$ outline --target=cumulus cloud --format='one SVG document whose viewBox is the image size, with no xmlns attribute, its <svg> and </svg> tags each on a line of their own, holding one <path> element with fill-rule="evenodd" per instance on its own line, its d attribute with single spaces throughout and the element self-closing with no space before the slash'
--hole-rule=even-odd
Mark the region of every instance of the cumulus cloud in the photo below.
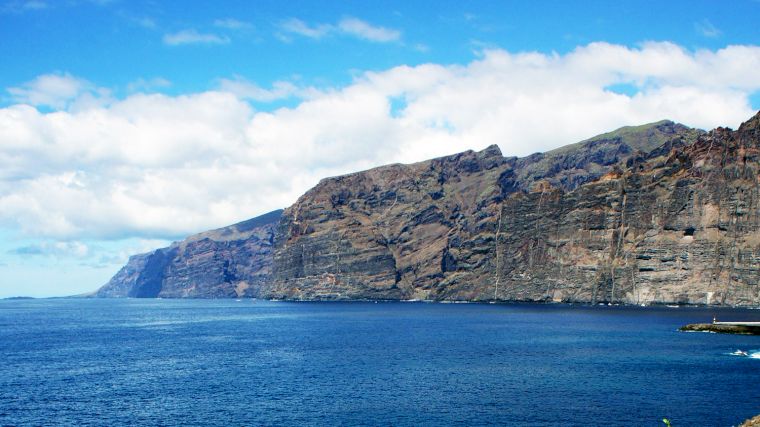
<svg viewBox="0 0 760 427">
<path fill-rule="evenodd" d="M 86 80 L 74 77 L 69 74 L 47 74 L 39 76 L 31 81 L 25 83 L 18 87 L 13 87 L 6 89 L 14 102 L 37 106 L 44 106 L 56 109 L 64 109 L 74 100 L 89 92 L 105 92 L 98 89 L 91 83 Z"/>
<path fill-rule="evenodd" d="M 524 155 L 568 144 L 621 126 L 645 123 L 666 118 L 707 129 L 720 125 L 736 126 L 753 114 L 747 97 L 760 89 L 760 46 L 731 46 L 718 50 L 690 51 L 670 43 L 648 43 L 636 48 L 595 42 L 563 55 L 490 49 L 468 64 L 403 66 L 358 75 L 349 86 L 333 88 L 298 88 L 282 81 L 267 89 L 241 78 L 221 80 L 217 90 L 180 96 L 137 93 L 106 104 L 92 104 L 84 108 L 77 97 L 62 104 L 68 107 L 48 114 L 23 103 L 0 109 L 0 228 L 19 230 L 26 236 L 58 240 L 91 238 L 116 239 L 131 237 L 174 239 L 195 232 L 236 222 L 289 204 L 321 178 L 393 162 L 406 163 L 498 143 L 505 155 Z M 247 100 L 268 101 L 293 96 L 301 100 L 295 107 L 256 112 Z M 621 94 L 609 88 L 619 84 L 634 88 L 630 94 Z"/>
<path fill-rule="evenodd" d="M 319 39 L 329 34 L 337 34 L 350 36 L 361 39 L 381 43 L 397 41 L 401 39 L 401 32 L 397 30 L 371 24 L 365 21 L 352 17 L 345 17 L 336 24 L 320 24 L 310 25 L 298 19 L 293 18 L 285 21 L 279 27 L 286 32 L 295 34 L 314 39 Z"/>
<path fill-rule="evenodd" d="M 163 40 L 164 44 L 171 46 L 185 45 L 188 44 L 226 44 L 231 41 L 228 37 L 210 33 L 201 33 L 194 29 L 187 29 L 174 33 L 168 33 L 163 36 Z"/>
</svg>

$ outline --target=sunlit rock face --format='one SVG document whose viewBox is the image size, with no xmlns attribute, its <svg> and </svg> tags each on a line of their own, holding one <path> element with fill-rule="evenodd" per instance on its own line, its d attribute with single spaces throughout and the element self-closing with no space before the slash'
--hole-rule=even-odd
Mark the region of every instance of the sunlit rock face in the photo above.
<svg viewBox="0 0 760 427">
<path fill-rule="evenodd" d="M 97 295 L 102 296 L 233 297 L 247 296 L 293 299 L 391 299 L 555 301 L 601 303 L 672 303 L 754 305 L 760 303 L 759 183 L 760 116 L 755 116 L 736 131 L 720 128 L 706 133 L 667 121 L 622 129 L 559 149 L 522 158 L 504 158 L 496 145 L 479 152 L 471 151 L 409 165 L 391 165 L 323 180 L 289 208 L 223 229 L 203 233 L 150 254 L 136 255 Z"/>
</svg>

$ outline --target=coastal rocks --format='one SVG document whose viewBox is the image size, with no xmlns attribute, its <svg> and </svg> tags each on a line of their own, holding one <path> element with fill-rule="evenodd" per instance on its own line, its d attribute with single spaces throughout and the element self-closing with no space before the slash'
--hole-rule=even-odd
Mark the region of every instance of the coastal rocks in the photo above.
<svg viewBox="0 0 760 427">
<path fill-rule="evenodd" d="M 735 334 L 754 335 L 760 335 L 760 325 L 727 324 L 700 323 L 698 324 L 689 324 L 679 328 L 680 331 L 689 332 L 709 332 Z"/>
</svg>

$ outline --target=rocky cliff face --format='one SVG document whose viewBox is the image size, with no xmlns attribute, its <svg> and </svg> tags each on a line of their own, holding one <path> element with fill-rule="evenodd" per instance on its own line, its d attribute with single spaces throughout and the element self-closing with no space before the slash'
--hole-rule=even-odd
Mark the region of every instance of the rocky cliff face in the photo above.
<svg viewBox="0 0 760 427">
<path fill-rule="evenodd" d="M 756 305 L 760 304 L 759 267 L 760 255 L 758 189 L 759 114 L 735 131 L 719 128 L 701 137 L 693 144 L 669 150 L 655 150 L 647 155 L 633 157 L 598 180 L 568 192 L 552 187 L 507 198 L 502 205 L 503 222 L 497 252 L 501 258 L 496 268 L 500 289 L 493 289 L 498 299 L 644 303 L 664 302 L 711 304 Z"/>
<path fill-rule="evenodd" d="M 409 165 L 392 165 L 324 180 L 266 225 L 260 225 L 256 234 L 239 233 L 236 239 L 195 238 L 149 254 L 136 256 L 99 292 L 100 296 L 251 296 L 294 299 L 393 299 L 496 300 L 757 305 L 760 301 L 759 184 L 760 114 L 734 131 L 721 128 L 705 133 L 666 121 L 623 129 L 553 151 L 521 158 L 504 158 L 496 146 Z"/>
<path fill-rule="evenodd" d="M 270 280 L 274 231 L 283 211 L 279 210 L 231 226 L 198 234 L 154 252 L 132 256 L 126 265 L 105 285 L 96 293 L 97 297 L 188 297 L 205 298 L 250 296 L 259 295 L 261 287 Z"/>
<path fill-rule="evenodd" d="M 492 220 L 496 214 L 501 196 L 499 178 L 508 166 L 496 145 L 478 153 L 470 151 L 456 155 L 410 165 L 392 165 L 341 177 L 325 179 L 284 212 L 278 230 L 271 294 L 278 297 L 303 299 L 382 298 L 395 299 L 426 298 L 442 298 L 452 292 L 446 277 L 467 268 L 477 268 L 488 261 L 493 245 L 488 243 L 493 234 Z"/>
<path fill-rule="evenodd" d="M 411 165 L 391 165 L 347 176 L 325 179 L 284 212 L 278 229 L 273 278 L 269 295 L 281 298 L 304 299 L 344 299 L 367 298 L 456 300 L 545 300 L 547 293 L 543 274 L 530 282 L 510 276 L 512 264 L 519 264 L 520 274 L 540 267 L 535 248 L 522 264 L 512 252 L 537 239 L 534 221 L 544 215 L 562 215 L 547 210 L 542 198 L 535 211 L 516 210 L 527 196 L 551 192 L 560 194 L 601 177 L 623 161 L 657 147 L 665 151 L 674 146 L 688 146 L 701 132 L 665 121 L 635 128 L 626 128 L 544 154 L 537 154 L 524 158 L 504 158 L 496 145 L 478 153 L 468 152 Z M 517 233 L 508 224 L 524 221 L 524 229 Z"/>
</svg>

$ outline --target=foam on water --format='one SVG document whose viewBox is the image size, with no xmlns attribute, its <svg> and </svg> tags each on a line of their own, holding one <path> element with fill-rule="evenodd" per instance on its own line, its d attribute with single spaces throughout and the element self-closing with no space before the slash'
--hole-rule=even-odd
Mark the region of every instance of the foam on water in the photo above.
<svg viewBox="0 0 760 427">
<path fill-rule="evenodd" d="M 743 350 L 738 349 L 734 351 L 726 353 L 725 354 L 730 356 L 745 357 L 755 359 L 760 359 L 760 350 L 755 349 L 751 350 L 747 350 L 745 353 Z"/>
</svg>

